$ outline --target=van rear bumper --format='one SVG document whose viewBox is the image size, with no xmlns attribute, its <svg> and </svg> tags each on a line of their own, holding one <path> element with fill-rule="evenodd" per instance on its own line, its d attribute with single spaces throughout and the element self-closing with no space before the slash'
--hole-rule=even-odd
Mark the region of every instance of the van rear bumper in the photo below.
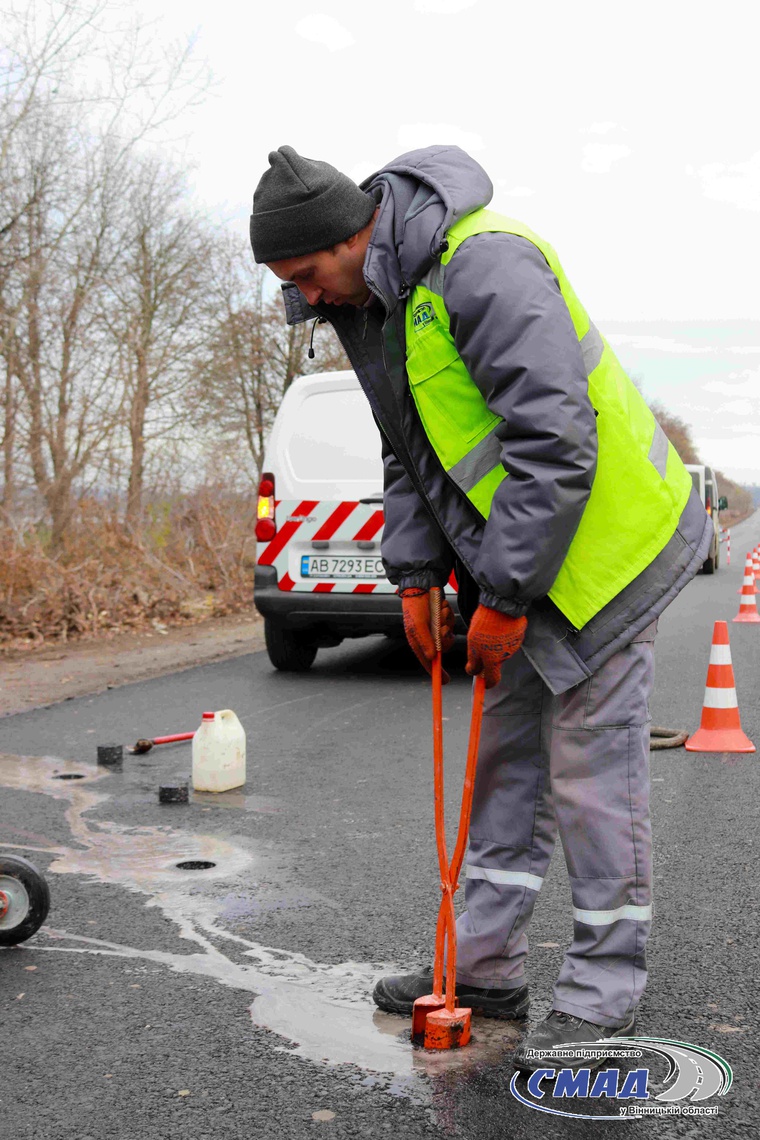
<svg viewBox="0 0 760 1140">
<path fill-rule="evenodd" d="M 310 629 L 334 633 L 342 637 L 354 637 L 377 633 L 403 634 L 403 625 L 401 599 L 394 593 L 368 594 L 286 591 L 278 589 L 276 569 L 270 565 L 254 569 L 254 603 L 260 614 L 289 629 Z M 446 595 L 457 618 L 456 633 L 466 633 L 466 628 L 460 618 L 455 595 Z"/>
</svg>

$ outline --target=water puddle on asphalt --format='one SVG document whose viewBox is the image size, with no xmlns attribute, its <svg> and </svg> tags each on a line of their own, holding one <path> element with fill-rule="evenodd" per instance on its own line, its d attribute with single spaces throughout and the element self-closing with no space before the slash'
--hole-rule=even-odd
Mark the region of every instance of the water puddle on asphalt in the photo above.
<svg viewBox="0 0 760 1140">
<path fill-rule="evenodd" d="M 71 761 L 48 757 L 0 756 L 0 786 L 40 793 L 68 802 L 65 814 L 74 844 L 70 846 L 1 843 L 3 850 L 46 851 L 55 856 L 46 873 L 75 874 L 144 895 L 178 927 L 178 935 L 198 948 L 189 954 L 144 949 L 87 937 L 46 925 L 26 948 L 41 951 L 106 955 L 155 962 L 175 972 L 206 976 L 221 984 L 256 995 L 250 1007 L 252 1024 L 272 1031 L 285 1041 L 280 1048 L 314 1063 L 349 1064 L 369 1071 L 364 1084 L 379 1084 L 393 1092 L 428 1099 L 416 1078 L 498 1062 L 511 1052 L 520 1034 L 510 1023 L 475 1018 L 471 1045 L 462 1050 L 434 1052 L 411 1048 L 408 1020 L 375 1010 L 369 995 L 379 974 L 399 972 L 396 964 L 347 962 L 336 964 L 317 963 L 303 954 L 266 947 L 218 926 L 217 920 L 256 910 L 251 884 L 266 861 L 253 852 L 214 836 L 179 831 L 169 827 L 127 826 L 108 821 L 87 819 L 88 811 L 112 798 L 93 787 L 110 773 Z M 212 869 L 183 871 L 175 866 L 183 861 L 216 863 Z M 204 887 L 215 884 L 217 893 L 204 893 Z M 215 942 L 226 942 L 227 955 Z M 219 897 L 219 883 L 229 893 Z M 55 779 L 80 774 L 82 779 Z M 74 945 L 55 946 L 64 940 Z"/>
</svg>

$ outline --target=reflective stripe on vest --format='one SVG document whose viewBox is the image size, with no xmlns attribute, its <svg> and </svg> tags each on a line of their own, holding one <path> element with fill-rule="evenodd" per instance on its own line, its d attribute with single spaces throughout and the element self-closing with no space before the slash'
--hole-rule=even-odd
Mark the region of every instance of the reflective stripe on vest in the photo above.
<svg viewBox="0 0 760 1140">
<path fill-rule="evenodd" d="M 406 305 L 407 370 L 411 391 L 426 433 L 446 472 L 487 520 L 495 491 L 508 474 L 502 462 L 499 429 L 504 420 L 490 409 L 463 363 L 451 335 L 443 295 L 446 267 L 463 240 L 482 232 L 507 232 L 527 239 L 539 249 L 556 277 L 574 325 L 589 382 L 588 396 L 597 414 L 598 457 L 594 483 L 580 523 L 549 596 L 577 630 L 581 628 L 654 560 L 672 537 L 691 490 L 691 478 L 642 397 L 589 317 L 572 289 L 552 247 L 519 222 L 484 209 L 466 216 L 447 231 L 448 250 L 412 291 Z"/>
</svg>

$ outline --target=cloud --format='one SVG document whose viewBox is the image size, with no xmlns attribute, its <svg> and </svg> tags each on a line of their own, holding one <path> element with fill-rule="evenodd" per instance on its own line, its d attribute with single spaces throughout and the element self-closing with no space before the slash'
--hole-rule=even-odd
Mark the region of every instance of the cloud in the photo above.
<svg viewBox="0 0 760 1140">
<path fill-rule="evenodd" d="M 654 335 L 621 333 L 605 334 L 608 341 L 612 346 L 631 347 L 642 350 L 681 355 L 699 355 L 712 353 L 717 350 L 710 346 L 698 346 L 673 339 Z"/>
<path fill-rule="evenodd" d="M 309 41 L 323 45 L 331 51 L 339 51 L 353 44 L 355 39 L 346 28 L 331 16 L 319 13 L 315 13 L 300 20 L 295 26 L 296 34 Z"/>
<path fill-rule="evenodd" d="M 704 195 L 713 200 L 729 203 L 741 209 L 760 210 L 760 150 L 746 162 L 729 165 L 715 163 L 702 166 L 695 172 L 692 166 L 686 168 L 687 174 L 696 175 L 701 182 Z"/>
<path fill-rule="evenodd" d="M 744 417 L 753 415 L 755 412 L 755 405 L 750 399 L 743 399 L 739 400 L 735 400 L 720 404 L 720 412 L 742 416 Z"/>
<path fill-rule="evenodd" d="M 482 136 L 472 132 L 468 132 L 455 125 L 440 123 L 412 123 L 400 125 L 398 132 L 398 140 L 400 146 L 407 150 L 438 144 L 456 145 L 469 152 L 483 150 L 485 145 Z"/>
<path fill-rule="evenodd" d="M 611 144 L 589 143 L 584 146 L 581 167 L 585 172 L 601 174 L 608 173 L 615 162 L 630 155 L 631 151 L 626 144 Z"/>
<path fill-rule="evenodd" d="M 414 0 L 414 7 L 417 11 L 428 14 L 454 14 L 473 6 L 478 0 Z"/>
<path fill-rule="evenodd" d="M 580 133 L 589 134 L 596 134 L 603 135 L 618 127 L 617 123 L 611 121 L 593 122 L 589 127 L 581 128 Z"/>
<path fill-rule="evenodd" d="M 743 397 L 760 401 L 760 371 L 754 371 L 747 369 L 739 373 L 731 372 L 727 380 L 715 380 L 709 381 L 702 386 L 704 391 L 728 396 L 735 399 Z"/>
<path fill-rule="evenodd" d="M 731 432 L 725 435 L 699 435 L 697 442 L 701 456 L 709 456 L 708 462 L 715 468 L 723 471 L 731 478 L 743 481 L 757 483 L 760 475 L 757 462 L 759 425 L 754 425 L 750 430 L 746 430 L 743 434 Z"/>
<path fill-rule="evenodd" d="M 519 185 L 508 189 L 504 189 L 505 195 L 513 197 L 530 197 L 535 195 L 535 191 L 531 188 L 526 186 Z M 500 187 L 504 187 L 506 180 L 501 179 L 499 182 Z"/>
</svg>

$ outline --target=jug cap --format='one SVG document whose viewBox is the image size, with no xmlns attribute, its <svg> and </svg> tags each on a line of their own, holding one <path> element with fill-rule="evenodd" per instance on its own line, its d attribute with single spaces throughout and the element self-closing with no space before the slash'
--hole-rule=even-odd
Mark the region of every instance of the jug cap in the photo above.
<svg viewBox="0 0 760 1140">
<path fill-rule="evenodd" d="M 213 720 L 216 714 L 212 711 L 203 712 L 202 717 L 203 720 Z"/>
</svg>

